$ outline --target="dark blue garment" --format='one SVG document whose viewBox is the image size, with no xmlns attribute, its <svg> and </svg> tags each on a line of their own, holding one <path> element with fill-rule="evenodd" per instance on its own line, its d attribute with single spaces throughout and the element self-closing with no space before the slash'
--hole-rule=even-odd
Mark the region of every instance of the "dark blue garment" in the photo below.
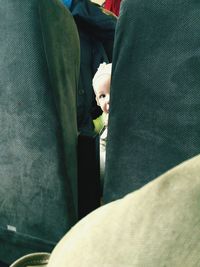
<svg viewBox="0 0 200 267">
<path fill-rule="evenodd" d="M 109 39 L 113 40 L 115 32 L 116 23 L 117 21 L 116 17 L 115 17 L 110 14 L 106 13 L 106 11 L 104 11 L 97 5 L 93 3 L 88 0 L 81 0 L 77 1 L 74 1 L 70 9 L 75 20 L 78 24 L 82 22 L 82 27 L 89 33 L 90 33 L 97 38 L 102 41 L 109 40 Z"/>
</svg>

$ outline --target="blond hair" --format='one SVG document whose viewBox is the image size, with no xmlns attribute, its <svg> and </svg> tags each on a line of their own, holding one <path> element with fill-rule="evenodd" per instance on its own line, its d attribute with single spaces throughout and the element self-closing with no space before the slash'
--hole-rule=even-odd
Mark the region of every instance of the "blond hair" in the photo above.
<svg viewBox="0 0 200 267">
<path fill-rule="evenodd" d="M 104 62 L 100 64 L 98 68 L 96 73 L 95 74 L 93 78 L 92 83 L 94 89 L 94 91 L 99 79 L 103 77 L 101 76 L 107 75 L 111 75 L 112 69 L 112 63 L 108 63 L 108 64 Z"/>
</svg>

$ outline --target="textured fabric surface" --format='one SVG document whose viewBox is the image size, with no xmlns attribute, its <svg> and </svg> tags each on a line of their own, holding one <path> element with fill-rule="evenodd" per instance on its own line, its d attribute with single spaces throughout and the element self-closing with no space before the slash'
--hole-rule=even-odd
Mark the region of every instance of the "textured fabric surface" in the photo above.
<svg viewBox="0 0 200 267">
<path fill-rule="evenodd" d="M 0 142 L 1 146 L 0 153 L 0 178 L 1 184 L 0 193 L 0 261 L 9 263 L 23 255 L 37 251 L 51 251 L 54 246 L 63 235 L 77 220 L 74 191 L 72 183 L 76 183 L 76 176 L 73 182 L 66 173 L 66 165 L 75 168 L 74 156 L 71 152 L 71 160 L 67 162 L 64 154 L 63 131 L 54 94 L 55 84 L 51 85 L 49 74 L 54 75 L 48 70 L 42 37 L 38 6 L 38 0 L 0 0 L 0 126 Z M 55 11 L 62 21 L 63 32 L 57 34 L 57 39 L 61 33 L 67 35 L 68 23 L 66 9 L 60 6 Z M 58 54 L 59 58 L 66 55 L 61 49 Z M 72 146 L 76 146 L 74 140 L 78 136 L 73 136 Z M 63 72 L 62 77 L 64 82 L 67 74 Z M 69 97 L 74 103 L 74 94 Z M 70 117 L 70 124 L 74 116 Z M 59 61 L 57 66 L 63 62 Z M 52 23 L 56 23 L 55 19 Z M 64 70 L 64 67 L 59 69 Z"/>
<path fill-rule="evenodd" d="M 195 158 L 189 160 L 164 174 L 137 191 L 127 195 L 126 197 L 108 204 L 98 209 L 83 219 L 68 232 L 68 234 L 57 244 L 50 257 L 48 267 L 66 267 L 70 266 L 77 267 L 144 267 L 196 267 L 200 265 L 200 213 L 199 209 L 200 191 L 200 155 Z"/>
<path fill-rule="evenodd" d="M 146 183 L 181 162 L 198 154 L 200 150 L 199 92 L 200 82 L 200 52 L 199 48 L 200 38 L 198 31 L 200 24 L 200 6 L 196 0 L 170 0 L 162 1 L 154 0 L 150 1 L 146 0 L 136 1 L 124 0 L 121 5 L 121 12 L 116 30 L 113 60 L 113 75 L 112 79 L 107 151 L 107 164 L 104 193 L 104 201 L 108 202 L 119 198 L 130 192 L 139 188 Z"/>
<path fill-rule="evenodd" d="M 11 267 L 45 267 L 47 266 L 50 255 L 51 254 L 42 252 L 40 253 L 35 253 L 29 254 L 24 256 L 19 259 L 18 259 L 9 266 Z"/>
<path fill-rule="evenodd" d="M 77 111 L 76 113 L 77 96 L 76 98 L 78 84 L 80 63 L 80 43 L 77 28 L 73 18 L 69 10 L 61 4 L 60 5 L 58 0 L 50 0 L 52 1 L 41 0 L 39 3 L 41 24 L 42 32 L 48 67 L 48 69 L 56 106 L 62 131 L 62 140 L 64 151 L 64 161 L 66 176 L 66 184 L 72 191 L 72 197 L 70 201 L 74 211 L 77 211 L 77 143 L 78 139 L 77 124 Z"/>
</svg>

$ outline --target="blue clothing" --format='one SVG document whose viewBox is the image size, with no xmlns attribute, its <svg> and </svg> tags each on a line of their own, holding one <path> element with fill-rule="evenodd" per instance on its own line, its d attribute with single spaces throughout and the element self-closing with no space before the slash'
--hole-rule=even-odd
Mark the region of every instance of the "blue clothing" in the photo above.
<svg viewBox="0 0 200 267">
<path fill-rule="evenodd" d="M 63 0 L 64 5 L 68 7 L 69 9 L 71 7 L 72 1 L 73 0 Z"/>
</svg>

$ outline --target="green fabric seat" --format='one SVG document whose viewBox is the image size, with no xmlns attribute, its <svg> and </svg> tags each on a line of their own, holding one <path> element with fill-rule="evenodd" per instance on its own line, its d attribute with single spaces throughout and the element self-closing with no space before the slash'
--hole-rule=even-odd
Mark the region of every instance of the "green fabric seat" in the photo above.
<svg viewBox="0 0 200 267">
<path fill-rule="evenodd" d="M 181 164 L 162 175 L 139 190 L 127 195 L 124 199 L 117 200 L 98 209 L 83 219 L 70 230 L 56 246 L 51 255 L 49 262 L 48 267 L 66 267 L 70 266 L 77 267 L 165 267 L 196 267 L 200 266 L 200 189 L 200 155 Z"/>
<path fill-rule="evenodd" d="M 27 1 L 15 0 L 0 0 L 0 28 L 1 32 L 0 53 L 0 80 L 1 86 L 0 95 L 0 120 L 1 128 L 0 141 L 1 145 L 0 156 L 0 178 L 1 182 L 0 193 L 0 261 L 10 264 L 16 259 L 26 254 L 43 251 L 50 252 L 63 235 L 77 222 L 77 138 L 76 107 L 76 89 L 79 72 L 80 54 L 78 32 L 72 15 L 59 0 L 31 0 Z"/>
<path fill-rule="evenodd" d="M 196 0 L 139 0 L 124 0 L 121 4 L 120 14 L 116 30 L 113 58 L 112 79 L 109 117 L 107 151 L 107 160 L 105 173 L 104 202 L 109 202 L 118 199 L 139 188 L 160 175 L 184 161 L 195 156 L 200 153 L 199 93 L 200 83 L 200 77 L 199 73 L 200 65 L 199 49 L 200 39 L 198 32 L 200 25 L 200 6 Z"/>
</svg>

